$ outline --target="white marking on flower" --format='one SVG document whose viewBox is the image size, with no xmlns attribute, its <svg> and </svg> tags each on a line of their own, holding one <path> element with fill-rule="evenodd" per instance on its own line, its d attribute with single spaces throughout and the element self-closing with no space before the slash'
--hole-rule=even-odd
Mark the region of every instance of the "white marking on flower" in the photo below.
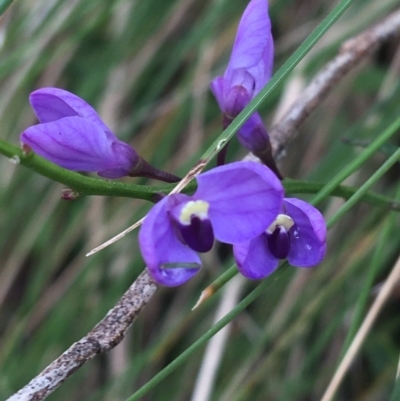
<svg viewBox="0 0 400 401">
<path fill-rule="evenodd" d="M 180 213 L 179 220 L 182 224 L 189 225 L 191 221 L 191 217 L 194 215 L 198 217 L 202 220 L 207 219 L 208 215 L 209 203 L 205 201 L 201 200 L 191 201 L 187 202 L 185 206 L 182 209 Z"/>
<path fill-rule="evenodd" d="M 267 230 L 267 232 L 272 233 L 273 233 L 277 226 L 282 226 L 287 230 L 285 231 L 289 231 L 292 226 L 294 225 L 294 221 L 293 220 L 290 216 L 283 214 L 279 214 L 275 220 L 270 226 Z M 299 233 L 295 232 L 295 235 Z"/>
</svg>

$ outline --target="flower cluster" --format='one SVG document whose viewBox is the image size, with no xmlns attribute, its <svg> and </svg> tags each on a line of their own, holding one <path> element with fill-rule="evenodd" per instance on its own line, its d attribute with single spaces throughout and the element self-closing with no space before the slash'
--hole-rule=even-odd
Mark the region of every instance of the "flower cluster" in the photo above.
<svg viewBox="0 0 400 401">
<path fill-rule="evenodd" d="M 240 272 L 249 279 L 262 279 L 278 268 L 279 260 L 286 259 L 294 266 L 303 267 L 315 266 L 322 261 L 326 250 L 326 225 L 323 217 L 317 209 L 302 200 L 291 198 L 283 198 L 283 189 L 278 179 L 280 175 L 273 160 L 268 134 L 257 111 L 246 121 L 237 134 L 240 143 L 261 159 L 267 167 L 248 162 L 239 162 L 216 168 L 197 177 L 198 189 L 192 196 L 176 194 L 167 196 L 149 212 L 140 231 L 139 240 L 143 256 L 154 279 L 163 285 L 174 286 L 184 283 L 199 271 L 201 263 L 197 252 L 205 252 L 211 249 L 214 239 L 233 245 L 234 256 Z M 266 84 L 272 75 L 274 49 L 267 0 L 251 0 L 241 19 L 230 59 L 224 74 L 211 81 L 211 89 L 223 114 L 223 125 L 225 129 Z"/>
<path fill-rule="evenodd" d="M 246 278 L 259 279 L 271 274 L 277 267 L 280 259 L 287 259 L 293 266 L 306 267 L 313 266 L 321 262 L 325 253 L 326 231 L 324 218 L 317 209 L 305 202 L 294 198 L 283 198 L 283 188 L 275 174 L 268 167 L 252 162 L 236 162 L 215 168 L 197 177 L 198 189 L 192 196 L 173 194 L 165 197 L 148 213 L 139 234 L 139 242 L 142 254 L 149 270 L 156 281 L 167 286 L 175 286 L 183 284 L 197 273 L 201 267 L 201 262 L 197 252 L 208 252 L 212 247 L 215 239 L 228 244 L 233 244 L 234 256 L 240 271 Z"/>
<path fill-rule="evenodd" d="M 260 116 L 256 111 L 238 131 L 239 141 L 261 159 L 265 165 L 252 162 L 235 162 L 217 167 L 197 176 L 197 189 L 192 195 L 172 194 L 164 197 L 148 212 L 139 234 L 139 243 L 143 257 L 152 276 L 158 283 L 168 286 L 182 285 L 201 269 L 201 260 L 198 254 L 209 251 L 216 240 L 233 245 L 233 254 L 240 272 L 249 279 L 260 279 L 272 273 L 278 266 L 280 260 L 285 259 L 293 266 L 304 267 L 314 266 L 321 262 L 326 252 L 326 227 L 324 219 L 320 212 L 308 203 L 295 198 L 285 198 L 279 174 L 273 161 L 268 135 Z M 170 182 L 180 180 L 176 176 L 156 169 L 143 160 L 132 147 L 118 139 L 89 104 L 77 96 L 64 90 L 55 88 L 42 88 L 30 94 L 30 102 L 40 123 L 28 128 L 21 134 L 21 142 L 39 155 L 66 169 L 88 172 L 96 172 L 100 176 L 111 179 L 127 176 L 151 177 Z M 270 79 L 273 65 L 273 45 L 267 0 L 251 0 L 240 22 L 231 57 L 224 75 L 214 79 L 210 86 L 223 114 L 224 128 L 238 115 Z"/>
<path fill-rule="evenodd" d="M 251 0 L 241 19 L 228 65 L 223 76 L 216 77 L 211 83 L 211 90 L 214 95 L 223 114 L 223 128 L 227 127 L 233 120 L 249 103 L 267 83 L 271 77 L 273 68 L 274 48 L 271 30 L 271 24 L 268 12 L 268 0 Z M 241 144 L 260 158 L 263 162 L 277 173 L 271 152 L 269 137 L 266 129 L 258 112 L 254 112 L 237 132 L 238 139 Z"/>
<path fill-rule="evenodd" d="M 197 177 L 198 189 L 192 196 L 173 194 L 162 199 L 147 215 L 139 234 L 139 242 L 143 256 L 150 272 L 159 283 L 170 286 L 181 285 L 197 273 L 202 265 L 197 252 L 205 252 L 210 250 L 214 242 L 214 238 L 229 244 L 234 244 L 249 240 L 261 234 L 274 220 L 279 211 L 283 196 L 283 188 L 276 176 L 266 167 L 253 162 L 237 162 L 213 169 Z"/>
</svg>

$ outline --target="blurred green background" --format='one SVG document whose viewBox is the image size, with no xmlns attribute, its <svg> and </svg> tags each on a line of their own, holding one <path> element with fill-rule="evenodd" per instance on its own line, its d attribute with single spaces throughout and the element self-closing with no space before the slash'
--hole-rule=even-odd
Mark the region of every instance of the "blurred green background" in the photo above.
<svg viewBox="0 0 400 401">
<path fill-rule="evenodd" d="M 225 70 L 240 16 L 247 4 L 247 0 L 112 0 L 16 0 L 0 20 L 0 137 L 17 145 L 20 133 L 36 121 L 27 99 L 31 90 L 52 85 L 72 91 L 93 105 L 115 133 L 156 166 L 183 176 L 221 132 L 221 115 L 208 87 L 211 79 Z M 84 254 L 142 217 L 151 205 L 140 200 L 92 197 L 69 202 L 60 200 L 61 186 L 0 156 L 0 398 L 6 398 L 28 382 L 74 342 L 79 340 L 103 317 L 145 267 L 137 245 L 137 231 L 88 259 Z M 311 270 L 289 268 L 271 277 L 270 289 L 234 320 L 221 350 L 221 362 L 210 397 L 203 395 L 203 400 L 235 400 L 318 401 L 332 376 L 349 333 L 361 323 L 356 313 L 361 295 L 365 293 L 367 308 L 375 298 L 380 285 L 394 264 L 400 250 L 400 219 L 396 212 L 360 203 L 330 230 L 326 262 Z M 118 348 L 87 363 L 47 399 L 52 400 L 125 400 L 211 327 L 217 310 L 227 296 L 244 297 L 257 283 L 241 280 L 228 287 L 194 312 L 190 312 L 202 290 L 232 264 L 229 248 L 218 248 L 205 256 L 203 272 L 180 289 L 159 289 Z M 400 51 L 398 34 L 378 49 L 376 53 L 344 78 L 301 128 L 281 164 L 284 176 L 327 183 L 369 143 L 400 115 Z M 339 391 L 338 400 L 388 400 L 393 389 L 400 350 L 400 285 L 388 302 Z M 268 127 L 277 121 L 277 112 L 301 95 L 302 88 L 337 52 L 342 42 L 400 7 L 399 0 L 357 0 L 286 80 L 259 109 Z M 270 9 L 276 48 L 276 69 L 280 66 L 335 5 L 326 0 L 271 0 Z M 204 356 L 203 349 L 145 396 L 144 400 L 190 400 Z M 400 144 L 399 134 L 345 182 L 358 189 Z M 374 187 L 374 191 L 400 200 L 398 163 Z M 329 218 L 343 203 L 343 199 L 331 198 L 318 207 Z M 229 161 L 240 159 L 246 154 L 234 138 L 228 154 Z M 144 184 L 140 178 L 125 180 Z"/>
</svg>

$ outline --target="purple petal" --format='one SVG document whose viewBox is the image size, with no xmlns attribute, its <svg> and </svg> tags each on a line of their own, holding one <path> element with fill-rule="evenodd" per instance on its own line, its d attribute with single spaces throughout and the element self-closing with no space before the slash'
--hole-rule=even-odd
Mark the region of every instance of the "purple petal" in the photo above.
<svg viewBox="0 0 400 401">
<path fill-rule="evenodd" d="M 135 166 L 138 160 L 138 156 L 131 146 L 117 139 L 115 139 L 112 143 L 111 147 L 113 152 L 113 158 L 111 167 L 108 167 L 101 171 L 97 171 L 97 174 L 102 177 L 113 179 L 123 177 L 129 175 L 132 170 Z"/>
<path fill-rule="evenodd" d="M 223 242 L 232 243 L 244 242 L 262 233 L 275 219 L 282 205 L 283 193 L 282 185 L 274 173 L 265 166 L 252 162 L 237 162 L 215 168 L 197 177 L 198 188 L 193 198 L 207 201 L 210 205 L 208 214 L 213 226 L 215 238 Z"/>
<path fill-rule="evenodd" d="M 183 239 L 186 244 L 192 249 L 198 252 L 208 252 L 212 248 L 214 241 L 213 229 L 211 223 L 209 219 L 205 219 L 203 220 L 196 216 L 192 216 L 190 225 L 185 225 L 181 224 L 178 226 Z"/>
<path fill-rule="evenodd" d="M 242 275 L 250 279 L 261 279 L 271 274 L 278 266 L 279 260 L 272 255 L 269 249 L 266 235 L 262 234 L 248 242 L 233 245 L 233 252 L 238 268 Z"/>
<path fill-rule="evenodd" d="M 268 242 L 268 246 L 270 251 L 276 258 L 281 259 L 286 259 L 290 249 L 290 235 L 283 226 L 279 226 L 271 233 L 267 233 L 265 234 L 267 238 Z"/>
<path fill-rule="evenodd" d="M 235 82 L 233 83 L 225 95 L 224 102 L 224 107 L 223 111 L 233 118 L 237 116 L 247 105 L 250 102 L 253 90 L 254 81 L 251 75 L 244 70 L 237 70 L 241 74 L 235 74 L 236 76 Z"/>
<path fill-rule="evenodd" d="M 255 85 L 254 77 L 245 69 L 243 68 L 239 68 L 232 71 L 231 82 L 231 87 L 240 86 L 244 88 L 249 94 L 252 94 L 254 89 Z"/>
<path fill-rule="evenodd" d="M 151 209 L 142 225 L 139 235 L 139 243 L 142 255 L 153 278 L 159 283 L 166 286 L 177 286 L 183 284 L 196 274 L 199 270 L 201 266 L 201 261 L 197 253 L 181 243 L 176 236 L 174 230 L 168 211 L 169 207 L 168 203 L 174 200 L 172 195 L 164 198 Z M 169 268 L 168 265 L 175 266 Z"/>
<path fill-rule="evenodd" d="M 290 230 L 291 238 L 291 247 L 287 258 L 289 263 L 294 266 L 301 267 L 308 267 L 318 265 L 323 259 L 326 252 L 326 224 L 323 216 L 318 210 L 308 203 L 299 199 L 293 198 L 284 198 L 284 204 L 287 214 L 294 220 L 295 224 Z"/>
<path fill-rule="evenodd" d="M 56 121 L 60 119 L 65 117 L 69 117 L 78 116 L 78 113 L 60 98 L 54 95 L 46 93 L 43 93 L 43 90 L 39 90 L 30 94 L 29 99 L 31 105 L 40 123 L 44 123 Z"/>
<path fill-rule="evenodd" d="M 254 95 L 258 93 L 271 77 L 273 65 L 273 53 L 274 53 L 270 19 L 268 13 L 268 4 L 267 0 L 252 0 L 248 5 L 241 19 L 238 29 L 230 60 L 224 76 L 225 82 L 225 90 L 230 87 L 233 74 L 236 69 L 244 68 L 253 76 L 255 83 Z"/>
<path fill-rule="evenodd" d="M 254 112 L 249 118 L 242 126 L 237 133 L 237 137 L 242 146 L 253 152 L 261 152 L 266 150 L 269 146 L 269 137 L 267 131 L 264 126 L 263 122 L 258 112 Z"/>
<path fill-rule="evenodd" d="M 210 88 L 212 92 L 218 103 L 218 105 L 221 111 L 225 110 L 224 109 L 224 99 L 223 92 L 224 82 L 223 77 L 219 76 L 212 80 L 210 84 Z"/>
<path fill-rule="evenodd" d="M 133 165 L 136 163 L 137 155 L 130 146 L 119 141 L 114 137 L 113 142 L 99 126 L 79 117 L 66 117 L 56 121 L 37 125 L 28 128 L 21 135 L 21 141 L 31 147 L 34 152 L 62 167 L 72 170 L 76 170 L 90 172 L 95 172 L 112 171 L 112 178 L 125 175 L 131 170 Z M 108 174 L 103 175 L 111 178 Z M 119 176 L 117 172 L 121 173 Z"/>
<path fill-rule="evenodd" d="M 112 132 L 104 123 L 100 118 L 97 113 L 87 102 L 75 95 L 65 90 L 49 87 L 45 88 L 42 88 L 31 93 L 29 99 L 32 107 L 40 122 L 43 123 L 52 122 L 65 117 L 79 116 L 93 123 L 106 132 L 107 136 L 111 135 L 114 139 L 114 135 Z"/>
</svg>

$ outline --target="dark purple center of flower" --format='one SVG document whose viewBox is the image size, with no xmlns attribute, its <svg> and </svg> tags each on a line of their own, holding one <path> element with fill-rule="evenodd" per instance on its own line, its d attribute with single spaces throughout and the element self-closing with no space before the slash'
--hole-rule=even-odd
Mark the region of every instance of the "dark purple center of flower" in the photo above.
<svg viewBox="0 0 400 401">
<path fill-rule="evenodd" d="M 272 233 L 266 232 L 267 240 L 270 252 L 278 259 L 285 259 L 289 253 L 290 247 L 290 235 L 288 231 L 282 226 L 277 225 Z"/>
<path fill-rule="evenodd" d="M 179 223 L 177 225 L 178 231 L 179 229 L 180 236 L 184 243 L 194 250 L 198 252 L 207 252 L 212 248 L 214 240 L 214 236 L 212 226 L 209 218 L 203 219 L 198 216 L 194 214 L 190 218 L 190 224 L 187 225 Z"/>
<path fill-rule="evenodd" d="M 247 89 L 241 85 L 237 85 L 232 88 L 229 92 L 226 100 L 226 104 L 225 111 L 231 119 L 234 119 L 247 105 L 251 99 L 251 98 Z"/>
</svg>

